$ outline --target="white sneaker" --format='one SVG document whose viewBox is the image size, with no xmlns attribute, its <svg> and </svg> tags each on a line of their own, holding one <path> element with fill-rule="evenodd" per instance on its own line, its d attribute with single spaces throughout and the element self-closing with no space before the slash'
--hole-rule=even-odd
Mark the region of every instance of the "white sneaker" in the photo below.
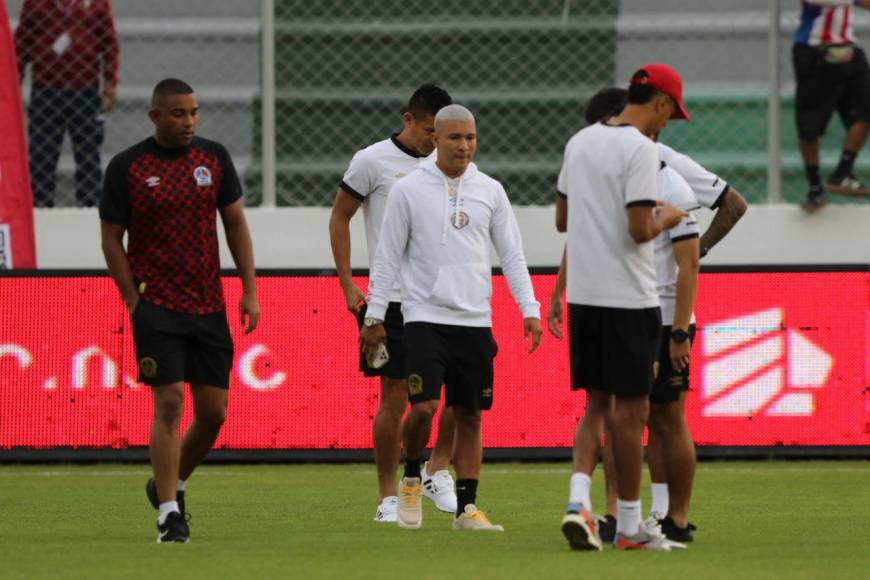
<svg viewBox="0 0 870 580">
<path fill-rule="evenodd" d="M 375 522 L 392 523 L 397 522 L 398 496 L 389 496 L 384 498 L 378 507 L 374 519 Z"/>
<path fill-rule="evenodd" d="M 490 531 L 504 531 L 503 525 L 495 525 L 491 523 L 485 513 L 480 511 L 472 503 L 465 506 L 464 511 L 461 515 L 453 520 L 453 530 Z"/>
<path fill-rule="evenodd" d="M 660 535 L 661 533 L 661 522 L 667 515 L 660 512 L 655 512 L 651 511 L 648 517 L 643 522 L 643 528 L 650 531 L 655 531 L 656 529 Z"/>
<path fill-rule="evenodd" d="M 628 536 L 622 533 L 617 533 L 614 543 L 615 550 L 639 550 L 668 551 L 688 548 L 685 544 L 667 539 L 662 533 L 659 524 L 654 527 L 649 527 L 645 521 L 639 528 L 637 533 L 632 536 Z"/>
<path fill-rule="evenodd" d="M 400 527 L 406 529 L 419 529 L 422 524 L 422 504 L 421 500 L 422 490 L 420 478 L 413 478 L 403 477 L 400 483 L 397 511 L 397 522 Z"/>
<path fill-rule="evenodd" d="M 423 495 L 434 502 L 437 508 L 441 511 L 455 513 L 457 509 L 457 497 L 454 490 L 455 484 L 450 472 L 446 469 L 438 471 L 431 475 L 427 473 L 428 462 L 426 462 L 421 469 L 421 477 L 423 485 Z"/>
</svg>

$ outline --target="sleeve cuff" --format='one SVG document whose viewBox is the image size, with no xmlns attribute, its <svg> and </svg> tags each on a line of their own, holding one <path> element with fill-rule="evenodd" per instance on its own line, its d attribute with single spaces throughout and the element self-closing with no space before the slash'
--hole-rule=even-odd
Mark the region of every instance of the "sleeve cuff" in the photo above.
<svg viewBox="0 0 870 580">
<path fill-rule="evenodd" d="M 648 199 L 646 200 L 638 200 L 627 203 L 625 207 L 628 209 L 634 207 L 655 207 L 657 204 L 656 200 Z"/>
<path fill-rule="evenodd" d="M 349 185 L 343 180 L 341 180 L 339 187 L 347 193 L 356 199 L 361 202 L 365 202 L 365 196 L 361 194 Z"/>
<path fill-rule="evenodd" d="M 381 303 L 378 301 L 371 301 L 367 304 L 366 313 L 365 317 L 370 318 L 375 318 L 379 320 L 385 320 L 388 303 Z"/>
<path fill-rule="evenodd" d="M 719 195 L 714 203 L 710 207 L 711 211 L 712 210 L 718 209 L 722 204 L 726 196 L 730 189 L 730 185 L 726 184 L 722 191 Z"/>
<path fill-rule="evenodd" d="M 521 310 L 524 318 L 535 318 L 540 319 L 540 303 L 536 301 L 532 302 L 521 305 Z"/>
</svg>

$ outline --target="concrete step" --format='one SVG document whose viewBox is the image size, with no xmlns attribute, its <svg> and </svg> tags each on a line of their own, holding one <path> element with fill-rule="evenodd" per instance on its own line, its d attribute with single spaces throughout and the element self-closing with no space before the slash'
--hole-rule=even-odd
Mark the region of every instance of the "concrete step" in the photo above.
<svg viewBox="0 0 870 580">
<path fill-rule="evenodd" d="M 619 7 L 619 0 L 594 1 L 585 0 L 477 0 L 470 2 L 463 0 L 443 0 L 436 2 L 425 0 L 379 0 L 375 2 L 349 2 L 345 0 L 320 0 L 313 2 L 306 0 L 276 0 L 276 15 L 278 19 L 309 23 L 330 21 L 375 23 L 384 22 L 418 22 L 424 19 L 439 22 L 462 21 L 475 18 L 521 18 L 525 19 L 554 18 L 577 19 L 596 14 L 615 14 Z"/>
<path fill-rule="evenodd" d="M 195 89 L 201 107 L 198 134 L 225 143 L 231 154 L 251 156 L 253 150 L 255 89 L 247 89 L 229 86 L 202 86 Z M 117 153 L 153 133 L 153 126 L 147 116 L 152 90 L 150 86 L 131 86 L 121 85 L 119 89 L 119 98 L 115 108 L 105 115 L 105 137 L 103 150 L 108 156 Z M 25 108 L 29 97 L 29 90 L 25 90 Z"/>
<path fill-rule="evenodd" d="M 126 18 L 117 20 L 117 28 L 121 50 L 120 81 L 122 85 L 154 85 L 161 79 L 171 76 L 183 79 L 194 86 L 217 83 L 242 87 L 253 87 L 259 84 L 261 75 L 260 21 L 256 19 L 187 19 L 183 18 L 161 19 Z"/>
<path fill-rule="evenodd" d="M 174 17 L 209 18 L 258 18 L 261 13 L 261 3 L 257 0 L 115 0 L 112 4 L 113 15 L 117 18 L 124 18 L 128 17 L 137 18 Z M 15 17 L 19 14 L 23 0 L 6 0 L 8 12 Z"/>
<path fill-rule="evenodd" d="M 276 24 L 277 85 L 289 89 L 328 89 L 338 91 L 376 90 L 382 87 L 416 86 L 425 82 L 436 81 L 448 87 L 464 86 L 490 90 L 527 88 L 552 89 L 611 82 L 615 49 L 614 19 L 610 17 L 564 22 L 558 19 L 519 20 L 489 20 L 483 19 L 444 23 L 425 20 L 411 22 L 347 23 L 340 21 L 316 24 L 301 22 L 280 22 Z"/>
<path fill-rule="evenodd" d="M 276 170 L 278 206 L 327 206 L 331 205 L 347 162 L 343 160 L 304 161 L 281 159 Z M 555 184 L 561 161 L 559 157 L 536 159 L 503 159 L 481 155 L 476 161 L 480 169 L 503 182 L 513 205 L 548 205 L 554 202 Z M 767 155 L 765 150 L 755 151 L 727 151 L 710 154 L 692 154 L 697 161 L 720 175 L 753 203 L 763 203 L 767 195 Z M 784 201 L 794 203 L 802 202 L 808 188 L 798 153 L 790 153 L 782 156 L 781 193 Z M 248 169 L 246 186 L 252 203 L 259 203 L 260 179 L 260 166 L 255 163 Z M 839 153 L 834 148 L 822 151 L 821 157 L 824 176 L 835 166 Z M 859 160 L 856 166 L 857 174 L 870 182 L 870 159 Z M 834 203 L 866 203 L 870 201 L 832 196 Z"/>
</svg>

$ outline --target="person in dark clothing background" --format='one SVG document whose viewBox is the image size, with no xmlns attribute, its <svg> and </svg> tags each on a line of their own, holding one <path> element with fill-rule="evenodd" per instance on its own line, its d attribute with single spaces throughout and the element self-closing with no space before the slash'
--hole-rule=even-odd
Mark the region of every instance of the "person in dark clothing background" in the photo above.
<svg viewBox="0 0 870 580">
<path fill-rule="evenodd" d="M 15 46 L 20 79 L 23 81 L 27 67 L 32 67 L 32 86 L 28 111 L 29 155 L 35 207 L 53 207 L 55 203 L 56 171 L 64 135 L 69 131 L 76 167 L 75 176 L 77 205 L 82 206 L 95 206 L 99 200 L 102 177 L 100 150 L 104 137 L 103 114 L 115 105 L 119 63 L 119 47 L 109 0 L 24 0 L 15 34 Z"/>
</svg>

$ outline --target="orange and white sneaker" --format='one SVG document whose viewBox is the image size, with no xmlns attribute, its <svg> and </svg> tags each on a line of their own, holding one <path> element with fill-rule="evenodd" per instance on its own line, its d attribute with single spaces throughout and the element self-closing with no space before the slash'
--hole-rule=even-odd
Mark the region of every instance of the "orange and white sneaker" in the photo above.
<svg viewBox="0 0 870 580">
<path fill-rule="evenodd" d="M 669 551 L 677 549 L 686 549 L 686 545 L 682 543 L 669 540 L 662 534 L 659 527 L 653 528 L 646 525 L 641 525 L 637 533 L 631 536 L 618 532 L 614 541 L 614 548 L 618 550 L 638 550 Z"/>
<path fill-rule="evenodd" d="M 421 479 L 418 477 L 411 478 L 407 477 L 403 477 L 400 483 L 399 490 L 397 517 L 397 522 L 400 527 L 406 529 L 419 529 L 422 524 L 422 490 Z"/>
<path fill-rule="evenodd" d="M 453 530 L 488 531 L 504 531 L 503 526 L 492 524 L 484 512 L 478 510 L 474 504 L 467 504 L 464 509 L 463 513 L 453 520 Z"/>
<path fill-rule="evenodd" d="M 568 541 L 572 550 L 586 551 L 595 550 L 599 551 L 603 549 L 603 545 L 598 532 L 598 523 L 595 518 L 590 512 L 581 506 L 579 510 L 575 509 L 569 509 L 563 516 L 561 528 L 563 534 Z M 573 508 L 577 504 L 571 504 L 568 508 Z"/>
</svg>

